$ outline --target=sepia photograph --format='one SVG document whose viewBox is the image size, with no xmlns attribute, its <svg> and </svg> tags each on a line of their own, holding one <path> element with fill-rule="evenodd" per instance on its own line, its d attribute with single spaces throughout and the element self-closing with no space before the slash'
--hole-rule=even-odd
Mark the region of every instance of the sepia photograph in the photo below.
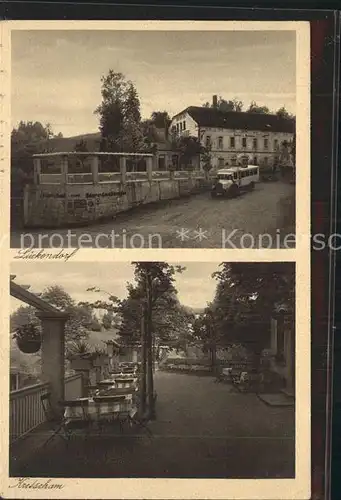
<svg viewBox="0 0 341 500">
<path fill-rule="evenodd" d="M 294 248 L 296 229 L 296 123 L 297 103 L 303 107 L 297 92 L 308 92 L 308 88 L 298 84 L 299 77 L 297 30 L 274 25 L 272 29 L 255 29 L 231 29 L 227 29 L 122 30 L 118 28 L 111 30 L 12 30 L 11 35 L 11 234 L 11 248 L 56 248 Z M 308 129 L 298 136 L 301 141 Z"/>
<path fill-rule="evenodd" d="M 41 478 L 133 478 L 256 479 L 295 478 L 296 337 L 295 332 L 295 262 L 123 262 L 73 263 L 12 262 L 10 281 L 10 378 L 9 411 L 10 477 L 33 484 L 45 484 Z"/>
</svg>

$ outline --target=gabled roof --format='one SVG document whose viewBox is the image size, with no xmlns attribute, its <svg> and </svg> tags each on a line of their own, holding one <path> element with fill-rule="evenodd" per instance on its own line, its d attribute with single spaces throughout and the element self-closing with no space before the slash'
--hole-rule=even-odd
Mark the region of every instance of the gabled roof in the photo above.
<svg viewBox="0 0 341 500">
<path fill-rule="evenodd" d="M 232 111 L 228 112 L 222 111 L 212 108 L 191 106 L 183 110 L 181 114 L 186 112 L 197 122 L 200 127 L 207 127 L 229 129 L 252 130 L 268 132 L 272 131 L 275 132 L 294 133 L 295 129 L 295 120 L 291 119 L 285 119 L 273 114 L 268 114 L 241 112 L 236 112 Z"/>
</svg>

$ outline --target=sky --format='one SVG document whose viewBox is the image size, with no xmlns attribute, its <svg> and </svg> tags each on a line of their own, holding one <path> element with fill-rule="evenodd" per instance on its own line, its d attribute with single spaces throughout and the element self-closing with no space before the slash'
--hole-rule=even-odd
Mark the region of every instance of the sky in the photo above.
<svg viewBox="0 0 341 500">
<path fill-rule="evenodd" d="M 290 113 L 295 113 L 296 89 L 296 44 L 294 31 L 119 31 L 93 31 L 21 30 L 12 32 L 12 126 L 16 126 L 20 120 L 50 123 L 55 134 L 61 132 L 65 137 L 98 131 L 98 118 L 92 113 L 101 101 L 101 76 L 108 73 L 109 68 L 122 73 L 135 84 L 140 98 L 142 118 L 148 118 L 154 110 L 167 110 L 171 116 L 191 105 L 200 105 L 211 100 L 214 93 L 226 99 L 237 98 L 245 103 L 246 108 L 253 99 L 260 105 L 267 105 L 273 112 L 284 105 Z"/>
<path fill-rule="evenodd" d="M 92 301 L 109 298 L 107 294 L 87 292 L 87 288 L 96 286 L 109 293 L 122 298 L 126 297 L 126 283 L 134 281 L 134 266 L 130 263 L 125 262 L 113 263 L 104 262 L 88 263 L 71 261 L 67 263 L 57 262 L 37 262 L 31 261 L 28 266 L 26 262 L 15 262 L 11 264 L 11 274 L 16 275 L 15 282 L 21 285 L 30 285 L 30 292 L 39 293 L 52 284 L 62 286 L 76 302 L 83 301 Z M 218 270 L 218 263 L 181 263 L 177 262 L 169 264 L 185 266 L 186 270 L 181 274 L 177 274 L 175 285 L 178 291 L 178 298 L 184 305 L 196 308 L 204 308 L 209 301 L 213 300 L 216 286 L 216 281 L 211 277 L 214 272 Z M 11 313 L 24 303 L 11 296 Z"/>
</svg>

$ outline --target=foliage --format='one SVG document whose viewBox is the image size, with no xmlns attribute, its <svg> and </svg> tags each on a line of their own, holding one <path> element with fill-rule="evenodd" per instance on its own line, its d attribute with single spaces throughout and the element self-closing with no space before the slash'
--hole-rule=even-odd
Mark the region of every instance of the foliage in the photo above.
<svg viewBox="0 0 341 500">
<path fill-rule="evenodd" d="M 252 101 L 248 109 L 247 110 L 248 113 L 252 113 L 269 114 L 270 112 L 270 111 L 268 107 L 263 105 L 264 106 L 260 106 L 254 101 Z"/>
<path fill-rule="evenodd" d="M 93 354 L 93 352 L 91 346 L 86 341 L 82 340 L 77 340 L 69 343 L 67 346 L 66 358 L 68 359 L 72 359 L 75 357 L 82 355 Z"/>
<path fill-rule="evenodd" d="M 241 112 L 243 109 L 243 105 L 242 101 L 241 101 L 236 98 L 231 99 L 233 100 L 225 100 L 220 95 L 217 100 L 217 104 L 216 109 L 226 112 L 231 111 Z M 207 108 L 212 107 L 210 108 L 216 107 L 211 103 L 207 102 L 202 106 Z"/>
<path fill-rule="evenodd" d="M 167 131 L 169 127 L 171 122 L 171 118 L 168 113 L 167 111 L 153 111 L 151 115 L 151 123 L 157 128 L 163 128 Z"/>
<path fill-rule="evenodd" d="M 21 121 L 17 128 L 13 128 L 11 135 L 11 185 L 12 191 L 21 192 L 25 184 L 33 182 L 33 164 L 32 155 L 49 151 L 48 142 L 54 136 L 50 124 L 43 125 L 39 122 L 28 121 L 28 122 Z"/>
<path fill-rule="evenodd" d="M 294 119 L 294 115 L 290 114 L 286 109 L 284 106 L 277 110 L 276 115 L 280 117 L 280 118 L 287 119 Z"/>
<path fill-rule="evenodd" d="M 116 325 L 123 341 L 127 343 L 135 342 L 140 340 L 141 320 L 141 308 L 142 304 L 146 305 L 145 275 L 148 271 L 152 277 L 153 295 L 152 299 L 153 317 L 153 333 L 158 343 L 165 343 L 170 342 L 177 346 L 178 341 L 183 342 L 183 338 L 191 320 L 191 312 L 181 305 L 177 297 L 176 290 L 174 287 L 174 273 L 183 271 L 180 266 L 169 266 L 168 264 L 155 262 L 156 263 L 135 263 L 136 269 L 135 274 L 136 284 L 127 284 L 128 296 L 124 299 L 119 299 L 113 296 L 109 298 L 109 303 L 99 301 L 94 303 L 94 307 L 99 306 L 108 308 L 109 314 L 115 312 L 119 317 L 121 321 L 116 318 Z"/>
<path fill-rule="evenodd" d="M 93 309 L 88 305 L 77 304 L 65 290 L 59 286 L 55 285 L 46 288 L 40 297 L 59 309 L 68 313 L 70 317 L 66 323 L 65 328 L 66 343 L 73 340 L 79 340 L 87 338 L 89 330 L 99 331 L 101 326 L 94 314 Z M 12 313 L 10 319 L 10 323 L 11 331 L 13 331 L 19 326 L 29 323 L 34 323 L 41 331 L 41 323 L 35 314 L 36 310 L 30 306 L 20 306 L 17 310 Z"/>
<path fill-rule="evenodd" d="M 75 151 L 80 152 L 88 152 L 89 150 L 87 144 L 87 142 L 83 139 L 81 139 L 81 140 L 77 142 L 74 148 Z"/>
<path fill-rule="evenodd" d="M 102 325 L 105 330 L 109 330 L 113 327 L 115 326 L 115 317 L 112 311 L 109 311 L 105 313 L 102 318 Z"/>
<path fill-rule="evenodd" d="M 192 136 L 179 136 L 173 133 L 171 143 L 172 141 L 172 149 L 178 153 L 181 166 L 186 166 L 190 164 L 193 158 L 198 157 L 196 156 L 204 155 L 208 164 L 210 160 L 210 148 L 204 147 L 201 143 L 199 138 Z"/>
<path fill-rule="evenodd" d="M 27 341 L 40 341 L 41 337 L 41 333 L 39 329 L 35 323 L 27 323 L 16 328 L 14 333 L 13 336 L 14 339 L 19 339 Z"/>
<path fill-rule="evenodd" d="M 273 262 L 271 263 L 238 263 L 222 264 L 219 272 L 214 275 L 217 281 L 216 295 L 212 307 L 218 336 L 231 343 L 241 343 L 257 355 L 265 348 L 269 338 L 269 331 L 270 319 L 274 312 L 275 305 L 282 302 L 286 305 L 288 318 L 293 324 L 294 310 L 295 278 L 294 263 Z"/>
<path fill-rule="evenodd" d="M 101 77 L 102 88 L 101 90 L 102 100 L 101 104 L 95 109 L 95 114 L 99 115 L 100 121 L 100 130 L 102 138 L 101 147 L 101 151 L 117 152 L 121 151 L 130 152 L 139 152 L 144 146 L 141 125 L 140 103 L 137 91 L 134 85 L 131 81 L 127 81 L 122 73 L 117 73 L 110 69 L 107 75 Z"/>
</svg>

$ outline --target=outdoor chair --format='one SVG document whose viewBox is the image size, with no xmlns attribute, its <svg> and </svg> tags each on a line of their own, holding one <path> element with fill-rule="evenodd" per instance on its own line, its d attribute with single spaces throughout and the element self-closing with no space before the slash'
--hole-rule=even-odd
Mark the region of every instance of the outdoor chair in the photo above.
<svg viewBox="0 0 341 500">
<path fill-rule="evenodd" d="M 62 438 L 64 441 L 68 442 L 70 438 L 70 431 L 68 428 L 64 415 L 62 417 L 54 411 L 51 402 L 51 393 L 47 393 L 43 394 L 40 398 L 46 422 L 50 424 L 54 424 L 53 432 L 49 438 L 45 442 L 43 446 L 45 447 L 53 439 L 58 436 Z"/>
<path fill-rule="evenodd" d="M 88 433 L 90 427 L 91 421 L 88 410 L 89 406 L 89 402 L 88 398 L 83 398 L 79 399 L 71 400 L 66 400 L 59 402 L 60 406 L 64 409 L 64 416 L 65 424 L 67 428 L 70 433 L 70 438 L 73 429 L 81 427 L 86 429 L 87 433 Z"/>
<path fill-rule="evenodd" d="M 101 388 L 97 385 L 88 385 L 86 387 L 89 397 L 92 397 L 98 394 L 100 389 Z"/>
<path fill-rule="evenodd" d="M 98 421 L 100 430 L 101 430 L 103 421 L 110 423 L 118 422 L 121 431 L 124 432 L 123 424 L 127 422 L 130 428 L 131 428 L 135 425 L 144 429 L 150 438 L 152 434 L 143 420 L 139 418 L 137 414 L 131 415 L 131 402 L 126 400 L 125 394 L 121 394 L 106 396 L 98 396 L 94 397 L 94 401 L 97 406 Z"/>
</svg>

